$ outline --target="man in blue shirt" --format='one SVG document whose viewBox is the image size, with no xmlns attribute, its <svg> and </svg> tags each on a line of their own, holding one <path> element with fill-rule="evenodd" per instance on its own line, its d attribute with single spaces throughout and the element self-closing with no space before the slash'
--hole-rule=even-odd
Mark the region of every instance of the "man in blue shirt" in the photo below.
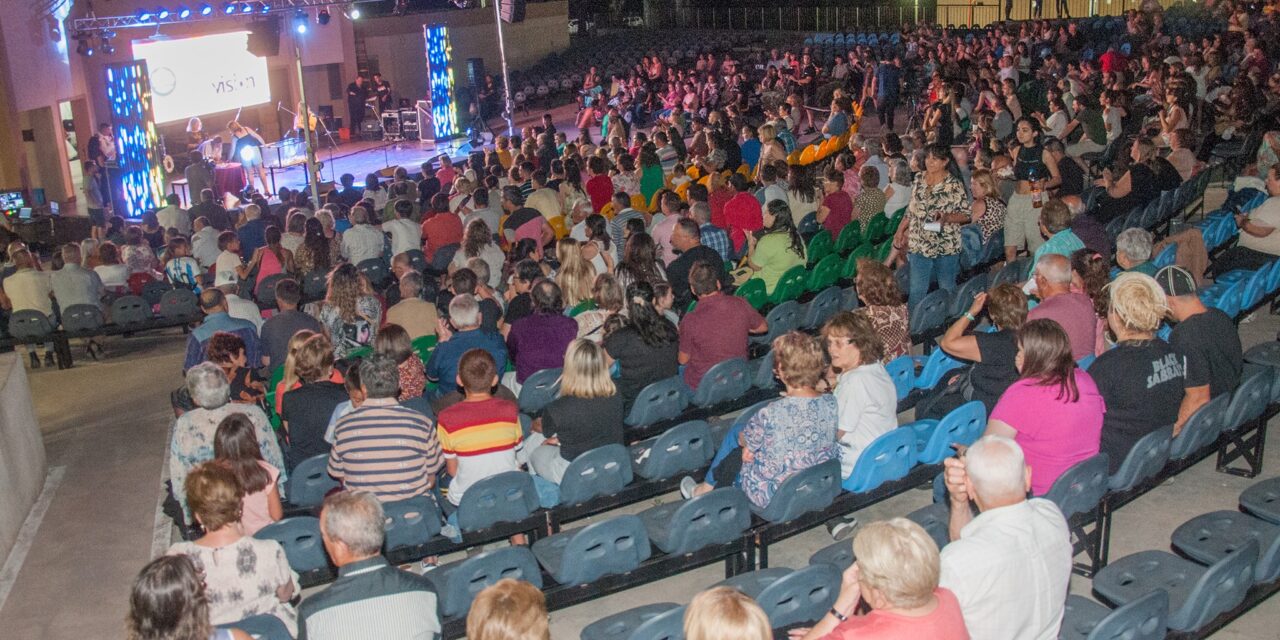
<svg viewBox="0 0 1280 640">
<path fill-rule="evenodd" d="M 849 128 L 849 115 L 852 111 L 852 103 L 849 97 L 842 96 L 833 100 L 831 104 L 831 112 L 823 128 L 822 132 L 825 138 L 832 138 L 842 136 Z"/>
<path fill-rule="evenodd" d="M 901 72 L 898 59 L 896 56 L 891 60 L 882 61 L 877 67 L 874 80 L 874 92 L 879 122 L 886 131 L 892 131 L 894 126 L 895 111 L 899 100 Z"/>
<path fill-rule="evenodd" d="M 261 219 L 261 209 L 258 205 L 250 204 L 244 210 L 246 222 L 236 230 L 240 243 L 241 256 L 246 260 L 250 260 L 257 249 L 265 246 L 265 221 Z"/>
<path fill-rule="evenodd" d="M 224 294 L 218 289 L 212 288 L 200 293 L 200 305 L 206 316 L 202 324 L 191 331 L 188 338 L 183 367 L 184 371 L 206 360 L 205 346 L 208 340 L 216 333 L 220 332 L 236 334 L 244 341 L 246 362 L 255 364 L 261 361 L 257 329 L 252 322 L 231 317 L 228 313 L 228 305 Z"/>
<path fill-rule="evenodd" d="M 444 396 L 457 389 L 457 368 L 462 357 L 468 350 L 483 349 L 493 357 L 499 372 L 505 371 L 508 358 L 507 348 L 500 334 L 481 329 L 482 318 L 478 301 L 473 295 L 462 294 L 454 296 L 449 303 L 449 317 L 448 324 L 453 326 L 452 332 L 442 320 L 438 328 L 439 342 L 426 363 L 426 377 L 437 384 L 436 396 Z"/>
</svg>

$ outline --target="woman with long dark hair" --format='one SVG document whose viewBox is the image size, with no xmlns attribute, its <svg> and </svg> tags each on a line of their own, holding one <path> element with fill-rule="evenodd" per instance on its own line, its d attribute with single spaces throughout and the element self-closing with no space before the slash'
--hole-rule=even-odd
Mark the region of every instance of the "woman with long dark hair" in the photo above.
<svg viewBox="0 0 1280 640">
<path fill-rule="evenodd" d="M 582 244 L 583 257 L 591 263 L 597 274 L 613 273 L 614 261 L 612 243 L 608 228 L 608 220 L 600 214 L 592 214 L 586 218 L 584 225 L 587 241 Z"/>
<path fill-rule="evenodd" d="M 645 282 L 651 285 L 665 280 L 665 271 L 659 261 L 657 247 L 651 235 L 645 232 L 638 232 L 630 234 L 626 241 L 622 262 L 617 265 L 615 273 L 620 285 L 627 287 L 634 283 Z"/>
<path fill-rule="evenodd" d="M 954 290 L 959 272 L 959 258 L 961 251 L 960 227 L 970 221 L 970 209 L 963 184 L 953 169 L 955 162 L 949 146 L 934 145 L 928 147 L 925 156 L 925 170 L 915 178 L 906 212 L 894 237 L 894 247 L 900 250 L 905 249 L 910 267 L 908 306 L 912 310 L 928 292 L 930 284 L 936 279 L 940 289 Z"/>
<path fill-rule="evenodd" d="M 130 596 L 130 609 L 126 620 L 127 640 L 249 640 L 251 636 L 239 630 L 214 629 L 210 621 L 210 607 L 204 579 L 199 568 L 191 557 L 184 555 L 172 555 L 157 558 L 146 565 L 135 579 Z"/>
<path fill-rule="evenodd" d="M 781 277 L 791 268 L 805 264 L 806 246 L 795 225 L 794 217 L 788 204 L 780 200 L 773 200 L 766 204 L 763 213 L 764 228 L 758 232 L 747 235 L 748 243 L 748 265 L 765 284 L 767 292 L 772 293 Z"/>
<path fill-rule="evenodd" d="M 656 309 L 654 287 L 646 282 L 637 282 L 626 288 L 626 315 L 616 314 L 606 321 L 603 345 L 610 362 L 616 361 L 619 369 L 616 382 L 624 403 L 624 412 L 628 412 L 639 393 L 648 384 L 678 375 L 679 336 L 676 327 Z"/>
<path fill-rule="evenodd" d="M 307 220 L 304 224 L 304 233 L 303 240 L 294 258 L 296 270 L 300 273 L 305 274 L 315 271 L 327 272 L 332 267 L 334 255 L 333 249 L 335 242 L 325 235 L 321 220 L 317 216 Z"/>
<path fill-rule="evenodd" d="M 1002 395 L 990 414 L 986 434 L 1012 438 L 1023 448 L 1027 463 L 1032 468 L 1032 491 L 1036 496 L 1044 495 L 1059 476 L 1071 466 L 1098 453 L 1105 406 L 1097 387 L 1088 373 L 1076 366 L 1067 334 L 1057 322 L 1047 319 L 1027 321 L 1018 332 L 1016 364 L 1020 377 Z"/>
<path fill-rule="evenodd" d="M 461 244 L 450 265 L 450 271 L 466 267 L 467 261 L 473 258 L 478 258 L 482 260 L 489 266 L 490 272 L 488 286 L 495 288 L 500 284 L 503 265 L 505 257 L 493 239 L 493 233 L 486 222 L 480 219 L 474 219 L 466 227 Z"/>
<path fill-rule="evenodd" d="M 1014 192 L 1007 203 L 1004 242 L 1007 261 L 1013 261 L 1019 248 L 1025 247 L 1032 254 L 1044 241 L 1039 230 L 1040 209 L 1048 197 L 1048 191 L 1060 185 L 1061 181 L 1057 164 L 1044 147 L 1044 138 L 1040 122 L 1029 116 L 1019 117 L 1015 124 L 1016 143 L 1010 147 L 1010 154 L 1014 160 L 1013 171 L 1016 182 Z"/>
<path fill-rule="evenodd" d="M 215 460 L 230 469 L 243 491 L 241 524 L 246 535 L 252 535 L 265 526 L 282 518 L 283 510 L 277 481 L 281 471 L 263 460 L 252 422 L 242 414 L 231 414 L 220 423 L 214 435 L 214 452 Z"/>
</svg>

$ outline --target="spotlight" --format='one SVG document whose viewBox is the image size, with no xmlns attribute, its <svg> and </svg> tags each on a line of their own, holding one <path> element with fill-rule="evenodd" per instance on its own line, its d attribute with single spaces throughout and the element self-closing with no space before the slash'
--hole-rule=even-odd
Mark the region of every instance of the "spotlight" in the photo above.
<svg viewBox="0 0 1280 640">
<path fill-rule="evenodd" d="M 165 20 L 169 18 L 170 14 L 170 10 L 165 7 L 158 7 L 156 10 L 156 18 L 159 20 Z"/>
<path fill-rule="evenodd" d="M 236 4 L 233 2 L 228 2 L 223 5 L 223 11 L 225 15 L 231 15 L 235 13 L 237 8 Z"/>
<path fill-rule="evenodd" d="M 328 25 L 331 19 L 331 15 L 327 7 L 321 7 L 317 13 L 317 23 L 322 26 Z"/>
<path fill-rule="evenodd" d="M 213 7 L 208 4 L 202 4 L 199 8 L 199 15 L 203 17 L 209 17 L 213 12 Z"/>
<path fill-rule="evenodd" d="M 244 14 L 253 13 L 253 7 L 251 3 L 245 2 L 240 6 L 240 12 Z"/>
<path fill-rule="evenodd" d="M 192 15 L 192 10 L 188 7 L 184 5 L 180 5 L 177 10 L 177 15 L 179 19 L 184 20 L 188 19 Z"/>
<path fill-rule="evenodd" d="M 94 55 L 94 50 L 90 42 L 89 36 L 86 35 L 78 39 L 77 50 L 76 48 L 77 53 L 83 56 L 90 57 Z"/>
<path fill-rule="evenodd" d="M 361 11 L 357 5 L 351 4 L 345 15 L 351 20 L 357 20 L 361 18 Z"/>
<path fill-rule="evenodd" d="M 266 14 L 270 12 L 271 6 L 266 2 L 261 2 L 260 5 L 260 9 L 259 9 L 262 14 Z"/>
<path fill-rule="evenodd" d="M 115 53 L 115 48 L 111 41 L 116 36 L 115 32 L 109 30 L 105 30 L 101 32 L 100 31 L 101 51 L 104 55 L 111 55 Z"/>
<path fill-rule="evenodd" d="M 305 12 L 301 8 L 295 12 L 295 13 L 292 19 L 293 28 L 295 33 L 300 35 L 307 33 L 309 20 Z"/>
<path fill-rule="evenodd" d="M 136 19 L 140 22 L 150 22 L 153 18 L 153 14 L 151 10 L 145 9 L 139 9 L 135 14 Z"/>
</svg>

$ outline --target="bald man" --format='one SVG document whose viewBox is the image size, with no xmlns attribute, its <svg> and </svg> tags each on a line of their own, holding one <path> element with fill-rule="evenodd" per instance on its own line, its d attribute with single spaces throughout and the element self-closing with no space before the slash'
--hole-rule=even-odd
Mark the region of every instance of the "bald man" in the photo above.
<svg viewBox="0 0 1280 640">
<path fill-rule="evenodd" d="M 1088 296 L 1071 290 L 1072 272 L 1070 260 L 1065 256 L 1057 254 L 1048 254 L 1040 257 L 1033 270 L 1033 278 L 1040 303 L 1028 313 L 1027 321 L 1043 318 L 1053 320 L 1063 328 L 1070 339 L 1073 357 L 1078 360 L 1095 353 L 1099 320 L 1092 301 Z"/>
</svg>

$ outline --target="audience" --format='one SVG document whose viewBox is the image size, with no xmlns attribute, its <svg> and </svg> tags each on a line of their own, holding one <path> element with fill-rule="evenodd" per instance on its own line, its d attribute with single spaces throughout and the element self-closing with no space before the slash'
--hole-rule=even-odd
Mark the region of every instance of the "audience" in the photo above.
<svg viewBox="0 0 1280 640">
<path fill-rule="evenodd" d="M 646 385 L 678 375 L 680 336 L 675 325 L 655 309 L 655 291 L 646 283 L 636 283 L 627 289 L 626 313 L 613 316 L 604 326 L 603 346 L 608 360 L 618 366 L 615 382 L 623 403 L 624 415 L 629 412 L 634 402 Z"/>
<path fill-rule="evenodd" d="M 574 319 L 565 316 L 560 287 L 551 280 L 544 279 L 534 284 L 531 293 L 533 314 L 514 322 L 506 340 L 508 354 L 515 365 L 514 376 L 508 376 L 516 382 L 515 390 L 537 371 L 559 368 L 563 365 L 565 349 L 577 336 L 578 327 Z"/>
<path fill-rule="evenodd" d="M 747 595 L 735 588 L 720 586 L 702 592 L 693 598 L 685 611 L 683 629 L 685 640 L 772 640 L 773 636 L 771 625 L 763 610 Z"/>
<path fill-rule="evenodd" d="M 542 591 L 525 581 L 504 578 L 481 590 L 472 602 L 466 621 L 466 637 L 470 640 L 551 640 L 545 597 Z"/>
<path fill-rule="evenodd" d="M 277 306 L 276 312 L 262 323 L 260 335 L 261 364 L 273 371 L 283 364 L 288 355 L 288 345 L 291 338 L 299 332 L 305 330 L 318 333 L 323 331 L 323 327 L 314 317 L 298 310 L 298 306 L 302 298 L 302 292 L 298 283 L 292 279 L 283 279 L 276 284 L 274 293 Z"/>
<path fill-rule="evenodd" d="M 974 363 L 968 374 L 959 374 L 940 390 L 940 395 L 931 402 L 923 401 L 917 407 L 918 417 L 939 419 L 962 404 L 974 400 L 982 402 L 989 415 L 1005 391 L 1019 378 L 1016 362 L 1018 350 L 1017 333 L 1027 319 L 1027 297 L 1017 286 L 1010 283 L 1003 283 L 975 297 L 968 310 L 949 327 L 939 341 L 939 346 L 952 357 Z M 988 332 L 976 329 L 977 316 L 985 308 L 995 330 Z"/>
<path fill-rule="evenodd" d="M 220 423 L 215 433 L 214 446 L 215 461 L 230 469 L 243 493 L 240 523 L 246 535 L 252 535 L 266 525 L 279 520 L 284 516 L 278 483 L 280 470 L 264 461 L 257 441 L 252 422 L 242 414 L 232 414 Z"/>
<path fill-rule="evenodd" d="M 409 334 L 411 341 L 426 336 L 435 336 L 439 320 L 437 306 L 421 298 L 423 290 L 423 276 L 415 271 L 410 271 L 399 277 L 398 286 L 401 300 L 387 310 L 385 319 L 386 323 L 399 325 Z"/>
<path fill-rule="evenodd" d="M 724 260 L 718 252 L 702 243 L 702 232 L 697 222 L 690 218 L 677 218 L 670 236 L 670 243 L 677 256 L 667 264 L 666 271 L 667 280 L 675 294 L 675 309 L 686 309 L 694 297 L 689 287 L 689 274 L 695 264 L 704 264 L 714 270 L 722 288 L 729 284 L 729 277 L 724 267 Z"/>
<path fill-rule="evenodd" d="M 192 329 L 187 339 L 186 354 L 184 358 L 183 369 L 188 370 L 206 359 L 208 341 L 217 333 L 229 333 L 238 336 L 244 342 L 247 362 L 258 363 L 261 358 L 259 348 L 257 328 L 251 322 L 229 316 L 226 297 L 221 290 L 215 288 L 204 291 L 200 296 L 200 306 L 205 315 L 204 319 L 200 325 Z"/>
<path fill-rule="evenodd" d="M 1170 316 L 1176 321 L 1168 342 L 1181 361 L 1184 384 L 1184 391 L 1173 433 L 1178 435 L 1188 419 L 1202 406 L 1221 394 L 1230 393 L 1238 386 L 1242 378 L 1243 367 L 1242 348 L 1238 331 L 1231 318 L 1219 309 L 1205 307 L 1197 295 L 1196 281 L 1192 274 L 1179 266 L 1169 266 L 1158 271 L 1155 278 L 1165 293 Z"/>
<path fill-rule="evenodd" d="M 898 357 L 909 354 L 912 340 L 909 331 L 908 309 L 893 273 L 883 263 L 867 258 L 859 258 L 856 263 L 855 289 L 862 306 L 854 313 L 867 316 L 885 348 L 881 358 L 886 364 Z"/>
<path fill-rule="evenodd" d="M 1070 258 L 1063 255 L 1052 253 L 1042 256 L 1035 264 L 1033 278 L 1036 294 L 1040 301 L 1027 315 L 1027 321 L 1045 319 L 1054 321 L 1069 336 L 1072 358 L 1079 360 L 1095 353 L 1098 325 L 1098 321 L 1093 302 L 1087 294 L 1072 290 L 1073 278 Z"/>
<path fill-rule="evenodd" d="M 459 361 L 466 352 L 475 349 L 482 349 L 489 353 L 499 371 L 505 370 L 508 362 L 508 349 L 501 335 L 481 329 L 480 306 L 473 295 L 458 295 L 451 299 L 448 306 L 448 319 L 438 319 L 437 330 L 439 342 L 426 363 L 426 375 L 428 380 L 437 384 L 438 397 L 451 397 L 452 402 L 460 398 L 456 381 Z"/>
<path fill-rule="evenodd" d="M 722 293 L 714 268 L 698 264 L 690 270 L 690 289 L 698 301 L 697 306 L 682 319 L 679 326 L 679 363 L 685 366 L 683 377 L 689 387 L 696 390 L 706 372 L 714 365 L 731 358 L 747 358 L 749 334 L 762 334 L 768 331 L 768 325 L 764 318 L 743 299 Z"/>
<path fill-rule="evenodd" d="M 311 312 L 325 328 L 333 343 L 335 360 L 343 360 L 359 348 L 371 346 L 381 322 L 382 310 L 381 303 L 371 292 L 368 282 L 353 264 L 348 263 L 335 268 L 328 276 L 327 292 L 324 300 L 314 304 Z"/>
<path fill-rule="evenodd" d="M 293 353 L 293 373 L 300 385 L 295 388 L 287 387 L 281 402 L 280 415 L 283 421 L 283 430 L 289 444 L 285 456 L 287 468 L 291 470 L 308 458 L 329 453 L 331 445 L 323 438 L 334 408 L 348 398 L 341 382 L 334 381 L 334 346 L 324 334 L 318 332 L 302 342 Z"/>
<path fill-rule="evenodd" d="M 127 640 L 251 640 L 252 636 L 238 629 L 214 628 L 211 622 L 209 597 L 201 570 L 192 558 L 185 555 L 166 555 L 152 560 L 140 572 L 133 585 L 129 600 L 129 611 L 126 622 Z"/>
<path fill-rule="evenodd" d="M 622 399 L 608 371 L 604 350 L 594 342 L 579 337 L 568 346 L 558 397 L 542 409 L 540 417 L 534 420 L 531 434 L 525 439 L 529 468 L 539 476 L 558 485 L 570 463 L 582 453 L 610 444 L 624 444 L 623 423 L 624 416 Z"/>
<path fill-rule="evenodd" d="M 748 253 L 748 266 L 764 284 L 766 292 L 772 294 L 782 276 L 795 267 L 805 265 L 806 247 L 804 241 L 793 223 L 793 216 L 786 203 L 779 201 L 772 201 L 766 205 L 764 213 L 764 226 L 759 235 L 753 234 L 747 236 Z"/>
</svg>

